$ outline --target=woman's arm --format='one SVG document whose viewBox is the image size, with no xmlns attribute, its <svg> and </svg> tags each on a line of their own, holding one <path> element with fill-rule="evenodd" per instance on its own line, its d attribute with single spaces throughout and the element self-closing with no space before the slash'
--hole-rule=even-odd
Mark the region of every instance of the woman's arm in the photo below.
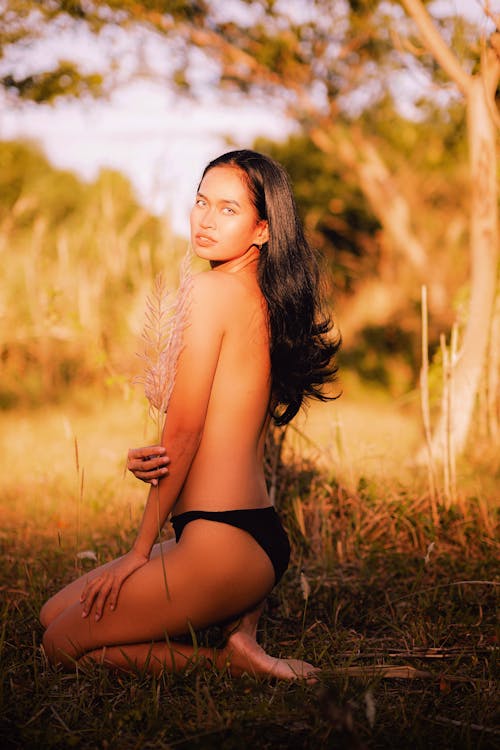
<svg viewBox="0 0 500 750">
<path fill-rule="evenodd" d="M 91 581 L 82 593 L 83 616 L 87 615 L 94 606 L 97 620 L 101 615 L 107 600 L 111 609 L 115 609 L 119 590 L 124 580 L 136 569 L 147 562 L 153 545 L 184 484 L 201 439 L 225 328 L 224 301 L 224 275 L 207 272 L 196 276 L 193 281 L 193 295 L 189 318 L 183 337 L 183 347 L 178 361 L 176 377 L 163 430 L 162 444 L 168 452 L 171 463 L 168 475 L 160 479 L 157 486 L 151 486 L 138 534 L 131 550 L 107 569 L 106 574 Z"/>
<path fill-rule="evenodd" d="M 151 487 L 140 528 L 133 549 L 137 552 L 148 555 L 184 484 L 201 439 L 224 331 L 224 318 L 222 314 L 220 275 L 208 272 L 194 278 L 192 307 L 183 338 L 183 348 L 179 357 L 175 381 L 162 434 L 162 444 L 168 452 L 171 462 L 168 476 L 159 480 L 158 487 Z"/>
</svg>

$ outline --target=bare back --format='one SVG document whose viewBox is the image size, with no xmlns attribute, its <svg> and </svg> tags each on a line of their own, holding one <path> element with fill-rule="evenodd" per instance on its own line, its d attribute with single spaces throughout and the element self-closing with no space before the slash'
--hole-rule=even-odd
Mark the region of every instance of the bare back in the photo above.
<svg viewBox="0 0 500 750">
<path fill-rule="evenodd" d="M 203 418 L 198 446 L 173 512 L 177 514 L 189 510 L 218 510 L 261 507 L 269 504 L 263 471 L 263 457 L 265 437 L 268 424 L 271 380 L 270 371 L 269 340 L 266 307 L 256 279 L 256 263 L 238 273 L 219 270 L 211 270 L 195 278 L 191 320 L 185 334 L 185 345 L 179 361 L 177 379 L 166 423 L 175 422 L 177 434 L 183 421 Z M 186 380 L 197 382 L 204 393 L 205 403 L 190 399 L 185 390 Z M 164 444 L 169 449 L 168 438 Z M 189 413 L 197 409 L 199 414 Z"/>
</svg>

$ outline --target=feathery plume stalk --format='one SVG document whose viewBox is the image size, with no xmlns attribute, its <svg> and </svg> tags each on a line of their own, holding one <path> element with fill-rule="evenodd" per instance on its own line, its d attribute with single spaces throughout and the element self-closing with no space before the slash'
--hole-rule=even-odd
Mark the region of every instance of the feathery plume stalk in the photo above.
<svg viewBox="0 0 500 750">
<path fill-rule="evenodd" d="M 139 355 L 144 362 L 144 373 L 136 378 L 135 382 L 143 384 L 146 397 L 149 401 L 151 414 L 159 426 L 167 409 L 175 381 L 178 359 L 182 348 L 183 332 L 187 324 L 191 297 L 192 280 L 191 267 L 191 252 L 189 247 L 180 266 L 180 284 L 176 295 L 167 289 L 163 275 L 159 273 L 154 280 L 152 292 L 146 301 L 145 323 L 142 335 L 144 351 Z"/>
<path fill-rule="evenodd" d="M 164 278 L 161 273 L 156 276 L 151 294 L 146 301 L 146 316 L 142 337 L 144 351 L 139 355 L 144 362 L 143 374 L 136 378 L 135 382 L 142 383 L 150 406 L 150 414 L 156 423 L 158 443 L 161 438 L 162 423 L 164 415 L 167 410 L 174 385 L 176 375 L 178 358 L 182 349 L 183 333 L 186 326 L 190 307 L 192 283 L 191 264 L 191 251 L 189 245 L 180 267 L 180 281 L 176 296 L 167 289 Z M 167 600 L 170 598 L 163 548 L 160 546 L 162 568 Z M 156 486 L 158 537 L 162 536 L 159 500 L 159 485 Z"/>
</svg>

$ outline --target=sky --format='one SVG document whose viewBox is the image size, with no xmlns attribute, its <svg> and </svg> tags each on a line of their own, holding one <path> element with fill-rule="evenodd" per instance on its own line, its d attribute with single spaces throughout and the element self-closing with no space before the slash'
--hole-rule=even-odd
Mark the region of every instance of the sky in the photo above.
<svg viewBox="0 0 500 750">
<path fill-rule="evenodd" d="M 115 168 L 129 177 L 141 202 L 155 212 L 168 214 L 174 230 L 184 236 L 187 232 L 189 211 L 201 172 L 208 161 L 229 148 L 250 147 L 257 136 L 263 135 L 279 141 L 293 131 L 293 123 L 281 112 L 280 102 L 264 104 L 243 98 L 237 106 L 219 104 L 213 99 L 204 103 L 180 99 L 159 82 L 139 80 L 132 84 L 121 87 L 108 100 L 67 102 L 50 107 L 37 105 L 4 108 L 0 113 L 0 139 L 27 137 L 40 143 L 51 162 L 58 167 L 73 169 L 86 180 L 94 178 L 102 166 Z M 46 60 L 69 55 L 83 63 L 98 62 L 101 52 L 90 38 L 62 35 L 36 52 Z M 480 7 L 478 0 L 439 0 L 439 5 L 477 17 Z M 126 68 L 125 38 L 114 42 L 117 46 L 116 53 Z M 155 60 L 166 53 L 163 48 L 153 51 Z M 493 0 L 492 7 L 500 5 L 500 0 Z"/>
<path fill-rule="evenodd" d="M 209 160 L 231 148 L 250 147 L 257 135 L 266 135 L 274 139 L 281 139 L 292 130 L 293 124 L 280 112 L 265 111 L 250 102 L 237 107 L 207 105 L 180 101 L 162 87 L 142 81 L 119 91 L 107 102 L 64 104 L 48 108 L 34 105 L 25 110 L 4 112 L 0 119 L 0 138 L 28 137 L 40 142 L 51 162 L 58 167 L 70 168 L 86 179 L 94 178 L 102 166 L 115 168 L 129 177 L 141 202 L 157 213 L 167 213 L 175 231 L 185 235 L 188 227 L 188 215 L 202 170 Z M 231 136 L 231 145 L 227 144 L 226 135 Z"/>
</svg>

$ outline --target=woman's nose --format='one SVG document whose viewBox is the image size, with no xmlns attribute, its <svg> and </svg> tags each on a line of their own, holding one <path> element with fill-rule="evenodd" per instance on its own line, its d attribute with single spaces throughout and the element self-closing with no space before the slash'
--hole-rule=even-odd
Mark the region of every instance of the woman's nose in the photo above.
<svg viewBox="0 0 500 750">
<path fill-rule="evenodd" d="M 201 215 L 200 225 L 205 228 L 215 228 L 215 213 L 213 208 L 207 207 L 205 211 Z"/>
</svg>

